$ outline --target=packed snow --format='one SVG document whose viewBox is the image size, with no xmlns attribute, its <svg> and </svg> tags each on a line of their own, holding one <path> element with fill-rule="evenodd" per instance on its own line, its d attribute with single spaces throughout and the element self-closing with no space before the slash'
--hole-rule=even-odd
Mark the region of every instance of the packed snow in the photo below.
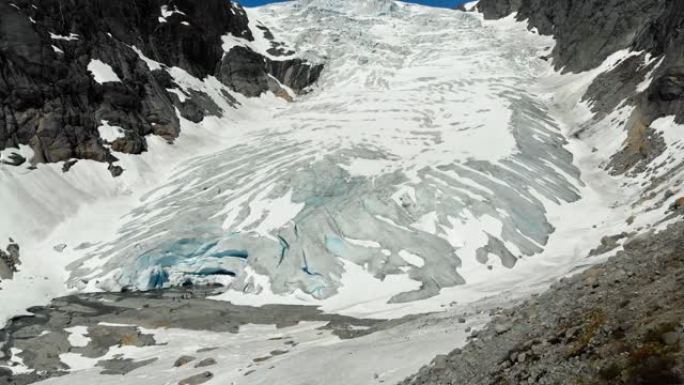
<svg viewBox="0 0 684 385">
<path fill-rule="evenodd" d="M 120 82 L 121 80 L 118 76 L 114 71 L 111 66 L 97 59 L 92 59 L 89 63 L 87 67 L 92 74 L 95 81 L 101 84 L 108 82 Z"/>
</svg>

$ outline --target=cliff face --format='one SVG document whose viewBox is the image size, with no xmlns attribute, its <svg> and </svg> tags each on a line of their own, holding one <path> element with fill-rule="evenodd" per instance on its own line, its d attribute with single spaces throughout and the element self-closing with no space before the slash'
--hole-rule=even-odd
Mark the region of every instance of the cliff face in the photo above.
<svg viewBox="0 0 684 385">
<path fill-rule="evenodd" d="M 625 101 L 636 108 L 622 126 L 629 134 L 630 139 L 621 151 L 615 154 L 609 167 L 616 174 L 632 171 L 642 171 L 646 164 L 661 154 L 663 147 L 662 141 L 650 126 L 658 118 L 674 114 L 676 123 L 684 123 L 684 49 L 684 3 L 676 0 L 585 0 L 581 1 L 557 0 L 483 0 L 478 3 L 478 9 L 488 19 L 496 19 L 515 13 L 518 20 L 527 20 L 529 28 L 535 28 L 542 34 L 554 36 L 556 43 L 552 55 L 556 69 L 568 72 L 582 72 L 598 67 L 611 55 L 621 50 L 630 50 L 634 54 L 597 78 L 588 91 L 584 98 L 592 101 L 592 108 L 597 120 L 604 118 Z M 640 83 L 652 78 L 647 88 L 639 88 Z M 581 129 L 576 136 L 582 137 Z"/>
<path fill-rule="evenodd" d="M 253 97 L 269 90 L 277 90 L 279 85 L 266 84 L 272 76 L 298 93 L 316 80 L 322 68 L 299 60 L 270 60 L 248 48 L 226 55 L 222 46 L 222 36 L 229 35 L 249 42 L 254 40 L 254 33 L 264 33 L 250 30 L 248 17 L 240 6 L 227 1 L 155 0 L 130 1 L 122 0 L 48 0 L 35 4 L 28 0 L 19 0 L 13 3 L 0 2 L 0 151 L 23 144 L 30 146 L 34 153 L 33 163 L 66 161 L 65 170 L 76 159 L 89 159 L 110 163 L 110 171 L 116 176 L 123 170 L 111 163 L 117 160 L 113 152 L 137 154 L 146 150 L 145 135 L 157 135 L 171 141 L 180 134 L 180 124 L 176 108 L 182 117 L 197 123 L 207 114 L 217 115 L 224 112 L 204 92 L 192 90 L 182 98 L 168 89 L 180 89 L 168 72 L 169 67 L 177 67 L 200 80 L 214 75 L 233 90 Z M 123 129 L 123 134 L 116 138 L 102 138 L 97 129 L 103 122 Z M 19 165 L 27 160 L 18 155 L 3 158 L 4 163 Z M 225 72 L 226 62 L 237 63 L 229 73 Z M 227 91 L 223 96 L 233 105 L 234 100 Z M 250 84 L 248 92 L 235 84 Z M 280 67 L 291 70 L 284 76 Z"/>
</svg>

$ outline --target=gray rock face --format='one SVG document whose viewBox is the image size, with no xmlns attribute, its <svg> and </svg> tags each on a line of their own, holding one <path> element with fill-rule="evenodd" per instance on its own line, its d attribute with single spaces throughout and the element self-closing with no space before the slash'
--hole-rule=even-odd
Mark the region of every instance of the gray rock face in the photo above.
<svg viewBox="0 0 684 385">
<path fill-rule="evenodd" d="M 475 385 L 514 384 L 557 385 L 583 384 L 606 385 L 658 384 L 684 384 L 684 301 L 681 295 L 684 273 L 684 222 L 680 222 L 657 234 L 649 234 L 635 238 L 625 245 L 625 249 L 607 262 L 589 269 L 578 275 L 555 284 L 548 292 L 525 303 L 503 311 L 463 349 L 458 349 L 445 356 L 440 356 L 401 384 L 406 385 L 428 384 L 432 385 L 461 384 Z"/>
<path fill-rule="evenodd" d="M 15 272 L 17 272 L 17 266 L 21 264 L 20 259 L 20 250 L 19 245 L 15 243 L 11 238 L 5 252 L 0 249 L 0 280 L 5 279 L 12 279 Z"/>
<path fill-rule="evenodd" d="M 117 159 L 113 152 L 138 154 L 147 150 L 146 135 L 158 135 L 170 141 L 179 136 L 180 124 L 174 109 L 179 108 L 182 116 L 194 122 L 200 121 L 205 115 L 222 113 L 207 96 L 197 91 L 182 102 L 166 89 L 177 88 L 166 71 L 166 67 L 179 67 L 199 78 L 219 74 L 223 52 L 221 37 L 227 34 L 253 41 L 246 14 L 241 7 L 228 1 L 156 0 L 131 1 L 127 0 L 48 0 L 35 7 L 27 0 L 20 0 L 0 4 L 0 150 L 28 144 L 36 154 L 33 163 L 68 161 L 72 159 L 90 159 L 113 164 Z M 263 79 L 271 71 L 284 84 L 298 90 L 310 85 L 320 71 L 320 67 L 292 60 L 266 67 L 260 54 L 247 50 L 244 65 L 254 69 L 244 68 L 234 76 L 240 77 L 242 72 L 259 72 Z M 121 81 L 97 83 L 87 67 L 93 58 L 110 66 Z M 97 128 L 103 119 L 123 129 L 125 136 L 109 143 L 100 137 Z M 228 84 L 240 84 L 235 90 L 272 90 L 260 83 L 253 88 L 243 82 L 256 81 L 252 77 L 233 79 L 225 74 L 220 77 Z M 135 50 L 162 64 L 162 69 L 150 69 Z M 4 164 L 21 165 L 26 159 L 11 155 L 2 160 Z M 115 177 L 123 171 L 118 165 L 109 168 Z M 281 72 L 281 66 L 290 69 L 287 74 Z M 162 7 L 168 11 L 162 19 Z M 240 61 L 234 54 L 231 60 Z"/>
<path fill-rule="evenodd" d="M 298 92 L 302 92 L 307 87 L 318 79 L 323 67 L 322 65 L 310 65 L 300 59 L 294 59 L 275 61 L 264 57 L 244 47 L 237 46 L 232 48 L 222 59 L 219 71 L 219 80 L 228 85 L 233 89 L 247 96 L 258 96 L 264 92 L 271 91 L 278 94 L 284 90 L 273 78 L 277 79 L 280 83 Z"/>
</svg>

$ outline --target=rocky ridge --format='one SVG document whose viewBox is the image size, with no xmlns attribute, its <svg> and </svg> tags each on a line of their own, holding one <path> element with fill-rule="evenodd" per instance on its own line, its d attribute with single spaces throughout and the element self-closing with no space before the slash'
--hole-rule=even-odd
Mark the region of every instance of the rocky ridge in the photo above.
<svg viewBox="0 0 684 385">
<path fill-rule="evenodd" d="M 4 151 L 2 164 L 21 165 L 28 160 L 15 148 L 27 144 L 33 152 L 32 165 L 47 162 L 64 162 L 65 172 L 78 158 L 110 163 L 110 172 L 116 176 L 123 171 L 116 163 L 116 153 L 139 154 L 147 150 L 146 135 L 157 135 L 171 142 L 180 135 L 180 118 L 199 123 L 206 115 L 225 114 L 208 95 L 201 91 L 178 87 L 170 73 L 170 68 L 178 68 L 199 80 L 213 75 L 228 87 L 221 93 L 231 106 L 237 104 L 230 91 L 256 96 L 269 90 L 287 96 L 284 86 L 300 93 L 317 80 L 322 67 L 295 58 L 271 59 L 246 47 L 233 47 L 225 54 L 222 37 L 229 35 L 250 42 L 259 34 L 272 41 L 273 54 L 288 53 L 266 28 L 252 31 L 246 13 L 238 4 L 217 0 L 204 1 L 178 0 L 113 1 L 51 0 L 34 3 L 28 0 L 0 3 L 0 149 Z M 103 137 L 97 128 L 104 124 L 120 131 L 116 138 Z M 109 77 L 98 80 L 98 73 L 104 71 Z"/>
</svg>

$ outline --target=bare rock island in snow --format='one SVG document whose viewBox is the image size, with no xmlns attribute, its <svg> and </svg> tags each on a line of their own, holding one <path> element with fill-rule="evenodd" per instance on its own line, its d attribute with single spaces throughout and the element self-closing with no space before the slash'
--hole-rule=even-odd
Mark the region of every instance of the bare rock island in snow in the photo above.
<svg viewBox="0 0 684 385">
<path fill-rule="evenodd" d="M 0 385 L 46 384 L 405 384 L 674 385 L 684 383 L 684 315 L 682 307 L 684 252 L 684 4 L 676 0 L 479 0 L 446 10 L 390 0 L 298 0 L 250 8 L 225 0 L 9 0 L 0 2 L 0 222 L 0 278 Z"/>
</svg>

